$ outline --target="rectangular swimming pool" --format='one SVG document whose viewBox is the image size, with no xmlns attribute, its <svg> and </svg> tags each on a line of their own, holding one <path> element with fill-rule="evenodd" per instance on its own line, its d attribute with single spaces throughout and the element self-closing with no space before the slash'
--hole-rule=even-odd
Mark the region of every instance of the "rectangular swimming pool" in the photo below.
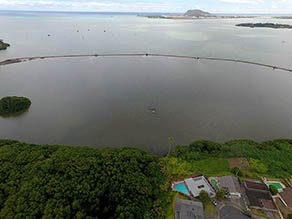
<svg viewBox="0 0 292 219">
<path fill-rule="evenodd" d="M 187 189 L 186 185 L 183 183 L 179 183 L 181 184 L 176 184 L 174 188 L 176 188 L 174 189 L 180 192 L 185 194 L 186 195 L 190 196 L 190 194 L 188 190 Z"/>
</svg>

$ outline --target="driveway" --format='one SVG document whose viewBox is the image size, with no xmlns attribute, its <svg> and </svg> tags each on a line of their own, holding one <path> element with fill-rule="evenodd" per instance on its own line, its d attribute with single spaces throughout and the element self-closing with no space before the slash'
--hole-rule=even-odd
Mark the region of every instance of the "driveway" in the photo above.
<svg viewBox="0 0 292 219">
<path fill-rule="evenodd" d="M 233 207 L 229 206 L 226 206 L 222 208 L 220 212 L 220 219 L 250 219 L 249 217 L 245 215 L 239 210 Z"/>
</svg>

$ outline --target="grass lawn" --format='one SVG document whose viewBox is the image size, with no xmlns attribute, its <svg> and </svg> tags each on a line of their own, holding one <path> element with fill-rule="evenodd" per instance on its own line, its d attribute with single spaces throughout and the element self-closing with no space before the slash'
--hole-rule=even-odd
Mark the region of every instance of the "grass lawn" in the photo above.
<svg viewBox="0 0 292 219">
<path fill-rule="evenodd" d="M 252 214 L 254 214 L 258 216 L 267 216 L 267 213 L 265 211 L 256 209 L 251 209 Z"/>
<path fill-rule="evenodd" d="M 216 208 L 215 207 L 212 203 L 208 203 L 210 204 L 207 204 L 204 210 L 210 213 L 210 214 L 215 215 Z"/>
<path fill-rule="evenodd" d="M 231 174 L 229 166 L 228 160 L 224 158 L 210 158 L 202 160 L 194 161 L 186 161 L 178 158 L 170 157 L 164 157 L 163 160 L 167 169 L 169 175 L 172 180 L 189 176 L 196 175 L 214 176 L 229 175 Z"/>
</svg>

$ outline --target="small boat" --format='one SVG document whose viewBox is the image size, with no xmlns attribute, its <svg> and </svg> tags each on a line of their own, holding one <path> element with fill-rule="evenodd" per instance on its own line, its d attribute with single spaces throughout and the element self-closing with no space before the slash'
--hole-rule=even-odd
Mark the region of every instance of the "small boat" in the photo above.
<svg viewBox="0 0 292 219">
<path fill-rule="evenodd" d="M 152 112 L 150 113 L 156 113 L 157 111 L 158 110 L 154 107 L 148 107 L 148 110 Z"/>
</svg>

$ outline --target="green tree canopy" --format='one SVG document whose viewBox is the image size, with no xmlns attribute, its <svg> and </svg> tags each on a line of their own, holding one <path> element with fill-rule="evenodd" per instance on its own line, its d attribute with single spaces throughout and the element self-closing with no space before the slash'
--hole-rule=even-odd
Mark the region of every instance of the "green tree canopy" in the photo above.
<svg viewBox="0 0 292 219">
<path fill-rule="evenodd" d="M 30 107 L 31 103 L 31 102 L 28 98 L 24 97 L 8 96 L 10 97 L 5 97 L 1 99 L 0 100 L 0 115 L 4 115 L 18 113 L 22 112 L 26 110 Z"/>
<path fill-rule="evenodd" d="M 269 189 L 271 193 L 273 196 L 278 194 L 278 190 L 276 186 L 271 184 L 270 186 L 269 184 Z"/>
<path fill-rule="evenodd" d="M 227 191 L 223 189 L 220 189 L 220 190 L 216 192 L 216 199 L 219 201 L 223 200 L 225 195 L 227 194 Z"/>
<path fill-rule="evenodd" d="M 165 182 L 160 170 L 159 158 L 139 149 L 131 148 L 118 148 L 97 149 L 81 147 L 56 146 L 27 144 L 14 141 L 0 140 L 0 218 L 42 218 L 142 218 L 151 215 L 153 204 L 160 194 L 160 186 Z"/>
<path fill-rule="evenodd" d="M 202 190 L 199 195 L 198 198 L 203 204 L 205 206 L 210 203 L 211 203 L 211 198 L 207 192 L 203 190 Z"/>
<path fill-rule="evenodd" d="M 206 140 L 198 140 L 200 141 L 195 141 L 190 144 L 189 146 L 191 150 L 201 152 L 207 152 L 209 153 L 215 151 L 220 151 L 222 147 L 222 145 L 218 143 Z"/>
</svg>

